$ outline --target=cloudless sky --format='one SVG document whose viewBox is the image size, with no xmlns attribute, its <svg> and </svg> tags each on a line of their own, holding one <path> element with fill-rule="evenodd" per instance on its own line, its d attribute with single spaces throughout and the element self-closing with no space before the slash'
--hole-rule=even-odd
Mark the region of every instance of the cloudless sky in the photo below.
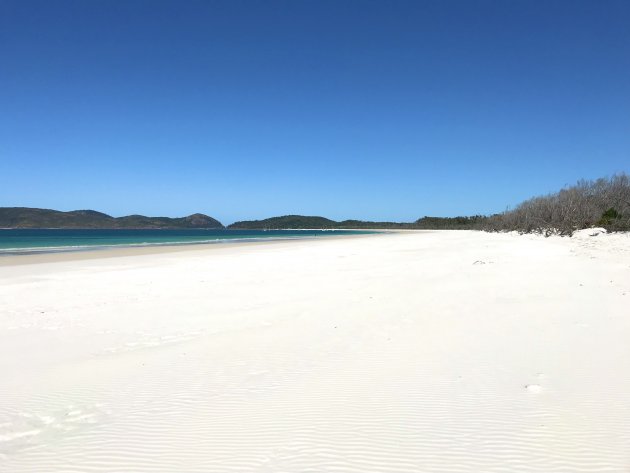
<svg viewBox="0 0 630 473">
<path fill-rule="evenodd" d="M 118 216 L 133 213 L 173 216 L 204 212 L 224 222 L 294 213 L 329 217 L 410 221 L 425 215 L 448 216 L 497 212 L 535 195 L 554 191 L 581 178 L 595 178 L 630 170 L 630 2 L 626 0 L 558 1 L 549 0 L 319 1 L 0 0 L 0 206 L 27 206 L 67 210 L 92 208 Z"/>
</svg>

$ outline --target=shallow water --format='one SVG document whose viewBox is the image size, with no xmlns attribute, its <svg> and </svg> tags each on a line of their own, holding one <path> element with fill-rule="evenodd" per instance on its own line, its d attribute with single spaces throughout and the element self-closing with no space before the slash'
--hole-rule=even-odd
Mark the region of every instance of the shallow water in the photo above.
<svg viewBox="0 0 630 473">
<path fill-rule="evenodd" d="M 64 251 L 76 251 L 88 249 L 128 246 L 145 246 L 191 244 L 201 244 L 242 241 L 250 241 L 274 239 L 294 239 L 372 233 L 364 231 L 336 230 L 237 230 L 215 229 L 0 229 L 0 254 L 23 254 Z"/>
</svg>

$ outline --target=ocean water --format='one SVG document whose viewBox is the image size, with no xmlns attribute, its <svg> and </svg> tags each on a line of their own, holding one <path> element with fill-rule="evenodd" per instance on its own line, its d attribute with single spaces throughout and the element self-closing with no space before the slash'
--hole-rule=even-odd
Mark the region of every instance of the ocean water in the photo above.
<svg viewBox="0 0 630 473">
<path fill-rule="evenodd" d="M 8 255 L 68 251 L 77 251 L 104 248 L 121 247 L 220 243 L 277 239 L 297 239 L 373 233 L 368 231 L 336 230 L 275 230 L 263 231 L 259 230 L 173 229 L 120 229 L 113 230 L 91 229 L 0 229 L 0 255 Z"/>
</svg>

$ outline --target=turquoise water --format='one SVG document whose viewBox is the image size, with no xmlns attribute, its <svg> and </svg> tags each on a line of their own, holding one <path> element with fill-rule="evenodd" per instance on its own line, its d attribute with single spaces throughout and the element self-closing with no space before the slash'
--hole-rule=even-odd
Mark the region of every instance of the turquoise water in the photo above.
<svg viewBox="0 0 630 473">
<path fill-rule="evenodd" d="M 0 229 L 0 255 L 17 254 L 27 254 L 48 252 L 71 251 L 116 247 L 198 244 L 202 244 L 279 239 L 295 239 L 373 233 L 366 231 L 332 230 L 271 230 L 267 231 L 249 230 L 219 230 L 191 229 L 163 230 L 130 230 L 126 229 L 114 230 L 88 229 L 84 230 L 68 229 Z"/>
</svg>

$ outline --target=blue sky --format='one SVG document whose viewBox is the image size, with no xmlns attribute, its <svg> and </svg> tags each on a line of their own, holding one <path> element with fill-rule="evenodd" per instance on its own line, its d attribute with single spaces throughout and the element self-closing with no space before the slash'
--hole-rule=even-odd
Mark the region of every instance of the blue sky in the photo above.
<svg viewBox="0 0 630 473">
<path fill-rule="evenodd" d="M 595 178 L 630 169 L 630 2 L 626 1 L 356 1 L 62 1 L 0 0 L 0 206 L 30 206 L 65 210 L 92 208 L 117 216 L 132 213 L 173 216 L 204 212 L 225 222 L 293 213 L 330 217 L 410 221 L 425 215 L 448 216 L 498 212 L 531 196 L 554 191 L 581 178 Z"/>
</svg>

